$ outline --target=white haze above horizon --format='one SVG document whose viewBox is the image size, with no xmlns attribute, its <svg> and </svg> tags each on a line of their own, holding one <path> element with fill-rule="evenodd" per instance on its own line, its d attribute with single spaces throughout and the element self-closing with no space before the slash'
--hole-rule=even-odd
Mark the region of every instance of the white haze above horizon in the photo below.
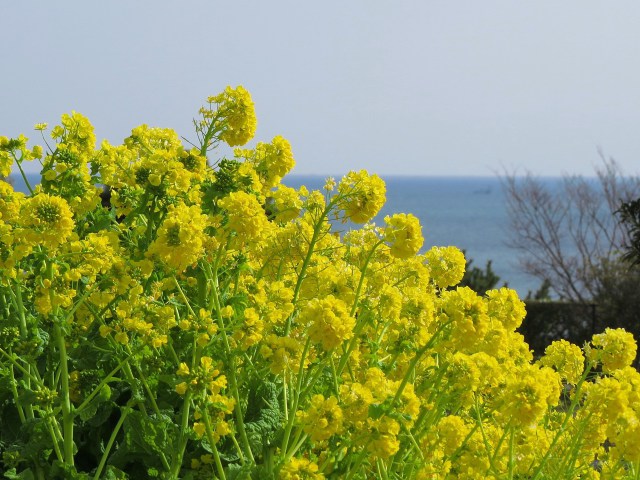
<svg viewBox="0 0 640 480">
<path fill-rule="evenodd" d="M 39 121 L 55 125 L 61 114 L 75 109 L 91 119 L 98 138 L 118 144 L 138 124 L 175 128 L 184 137 L 193 139 L 191 120 L 206 97 L 230 85 L 242 84 L 252 93 L 258 117 L 257 141 L 268 141 L 279 133 L 291 141 L 297 163 L 294 174 L 339 174 L 362 167 L 381 175 L 488 176 L 507 170 L 551 176 L 568 173 L 591 176 L 601 161 L 599 151 L 616 159 L 626 174 L 640 174 L 640 28 L 640 2 L 581 0 L 518 2 L 503 0 L 396 0 L 366 0 L 305 2 L 291 0 L 255 1 L 155 0 L 97 2 L 36 0 L 3 3 L 0 37 L 3 46 L 0 135 L 15 136 L 21 132 L 40 144 L 32 126 Z"/>
</svg>

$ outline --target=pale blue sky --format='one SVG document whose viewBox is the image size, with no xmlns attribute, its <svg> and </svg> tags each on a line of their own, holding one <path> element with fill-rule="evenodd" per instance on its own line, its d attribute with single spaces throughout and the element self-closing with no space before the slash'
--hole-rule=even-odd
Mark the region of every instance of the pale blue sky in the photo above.
<svg viewBox="0 0 640 480">
<path fill-rule="evenodd" d="M 45 121 L 53 126 L 63 112 L 80 111 L 94 123 L 98 138 L 120 143 L 138 123 L 174 128 L 182 135 L 193 139 L 191 121 L 204 99 L 229 85 L 243 84 L 253 95 L 259 120 L 256 140 L 268 141 L 278 133 L 291 140 L 299 174 L 336 174 L 363 167 L 380 174 L 447 175 L 492 175 L 503 167 L 545 175 L 569 173 L 593 174 L 600 147 L 630 174 L 640 173 L 640 3 L 636 0 L 539 0 L 527 2 L 512 0 L 425 0 L 223 1 L 6 1 L 2 3 L 0 111 L 0 135 L 15 135 L 22 132 L 35 139 L 32 124 Z"/>
</svg>

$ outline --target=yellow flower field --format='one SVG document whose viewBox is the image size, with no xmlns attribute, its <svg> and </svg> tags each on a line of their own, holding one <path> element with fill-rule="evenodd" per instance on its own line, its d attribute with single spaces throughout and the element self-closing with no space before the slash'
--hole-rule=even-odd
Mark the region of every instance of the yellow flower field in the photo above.
<svg viewBox="0 0 640 480">
<path fill-rule="evenodd" d="M 25 161 L 41 163 L 41 183 L 24 195 L 0 181 L 0 473 L 11 479 L 326 479 L 640 479 L 640 374 L 630 366 L 636 356 L 636 340 L 622 329 L 608 329 L 583 347 L 556 340 L 537 361 L 517 330 L 525 315 L 524 303 L 509 289 L 490 290 L 484 297 L 458 284 L 464 275 L 465 257 L 455 246 L 434 247 L 422 254 L 423 230 L 411 213 L 388 216 L 381 227 L 371 223 L 385 202 L 385 181 L 363 170 L 350 172 L 340 180 L 328 179 L 322 191 L 295 190 L 282 183 L 295 164 L 291 145 L 280 135 L 251 149 L 236 148 L 232 159 L 216 155 L 219 143 L 243 147 L 256 133 L 256 115 L 250 94 L 242 87 L 231 88 L 208 98 L 195 120 L 195 137 L 188 145 L 174 130 L 140 125 L 119 145 L 97 144 L 91 122 L 79 113 L 64 114 L 47 141 L 45 124 L 37 124 L 45 146 L 30 146 L 27 137 L 0 138 L 0 175 L 24 170 Z"/>
</svg>

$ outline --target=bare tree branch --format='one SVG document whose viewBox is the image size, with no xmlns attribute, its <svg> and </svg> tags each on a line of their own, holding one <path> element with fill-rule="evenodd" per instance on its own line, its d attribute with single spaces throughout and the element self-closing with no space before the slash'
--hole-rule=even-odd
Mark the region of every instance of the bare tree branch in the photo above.
<svg viewBox="0 0 640 480">
<path fill-rule="evenodd" d="M 612 159 L 608 159 L 600 152 L 603 164 L 596 172 L 596 178 L 585 178 L 581 176 L 565 176 L 556 187 L 527 172 L 523 177 L 507 172 L 501 178 L 505 193 L 511 234 L 508 244 L 519 252 L 519 260 L 524 270 L 542 281 L 549 279 L 552 289 L 560 298 L 585 303 L 594 297 L 598 290 L 597 273 L 603 262 L 615 261 L 629 240 L 627 231 L 618 223 L 615 213 L 623 202 L 627 202 L 640 196 L 640 176 L 624 176 L 618 164 Z"/>
</svg>

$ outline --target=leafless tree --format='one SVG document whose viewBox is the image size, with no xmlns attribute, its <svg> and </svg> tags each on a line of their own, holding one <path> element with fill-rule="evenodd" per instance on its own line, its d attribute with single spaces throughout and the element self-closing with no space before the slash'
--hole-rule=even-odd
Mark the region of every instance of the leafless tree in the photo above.
<svg viewBox="0 0 640 480">
<path fill-rule="evenodd" d="M 596 170 L 596 178 L 585 178 L 581 176 L 565 176 L 558 185 L 553 186 L 528 172 L 523 176 L 506 172 L 502 177 L 508 210 L 510 235 L 509 245 L 519 251 L 520 263 L 525 271 L 543 281 L 550 281 L 552 291 L 562 299 L 583 303 L 588 302 L 598 295 L 601 282 L 598 276 L 603 264 L 609 264 L 617 259 L 624 245 L 628 244 L 628 233 L 619 223 L 615 213 L 623 202 L 640 197 L 640 176 L 625 176 L 616 162 L 600 153 L 604 164 Z"/>
</svg>

